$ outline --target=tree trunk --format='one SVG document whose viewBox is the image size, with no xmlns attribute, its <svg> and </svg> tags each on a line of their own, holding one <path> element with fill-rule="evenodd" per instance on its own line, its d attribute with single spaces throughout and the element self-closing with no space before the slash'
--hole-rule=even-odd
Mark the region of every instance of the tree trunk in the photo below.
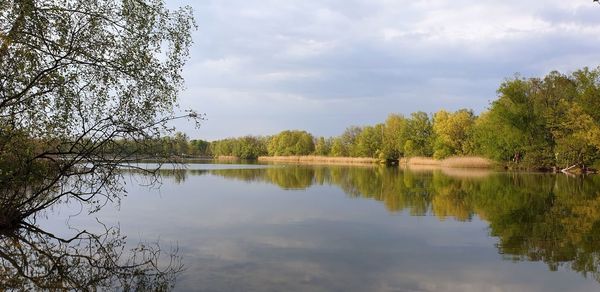
<svg viewBox="0 0 600 292">
<path fill-rule="evenodd" d="M 578 162 L 577 164 L 575 164 L 569 167 L 565 168 L 560 171 L 563 173 L 569 173 L 570 170 L 578 166 L 579 166 Z"/>
</svg>

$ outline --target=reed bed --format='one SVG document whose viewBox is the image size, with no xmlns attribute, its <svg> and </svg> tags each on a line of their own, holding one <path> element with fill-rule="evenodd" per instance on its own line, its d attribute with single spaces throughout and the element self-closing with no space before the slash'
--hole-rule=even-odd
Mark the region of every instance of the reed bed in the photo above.
<svg viewBox="0 0 600 292">
<path fill-rule="evenodd" d="M 379 163 L 379 160 L 374 158 L 358 157 L 339 157 L 317 156 L 261 156 L 263 157 L 258 157 L 258 161 L 265 162 L 282 162 L 305 163 L 332 164 L 372 164 Z"/>
<path fill-rule="evenodd" d="M 492 168 L 494 165 L 494 163 L 488 159 L 480 157 L 449 157 L 441 162 L 442 167 L 457 168 L 484 168 L 482 169 Z"/>
<path fill-rule="evenodd" d="M 413 157 L 411 158 L 405 159 L 404 158 L 402 162 L 408 165 L 412 165 L 431 166 L 441 166 L 442 162 L 441 160 L 437 160 L 433 158 L 425 157 Z"/>
<path fill-rule="evenodd" d="M 494 163 L 490 160 L 485 158 L 479 157 L 452 157 L 442 160 L 437 160 L 432 158 L 424 157 L 415 157 L 407 159 L 402 159 L 400 163 L 410 166 L 436 166 L 446 168 L 471 168 L 488 169 L 494 167 Z"/>
<path fill-rule="evenodd" d="M 481 169 L 492 169 L 495 165 L 493 162 L 485 158 L 479 157 L 452 157 L 442 160 L 426 157 L 414 157 L 410 158 L 401 158 L 398 164 L 403 165 L 415 170 L 422 168 L 430 169 L 439 168 L 458 168 Z M 380 159 L 364 157 L 339 157 L 317 156 L 260 156 L 257 161 L 266 162 L 303 163 L 306 164 L 373 164 L 381 163 Z M 236 159 L 234 157 L 230 159 Z"/>
</svg>

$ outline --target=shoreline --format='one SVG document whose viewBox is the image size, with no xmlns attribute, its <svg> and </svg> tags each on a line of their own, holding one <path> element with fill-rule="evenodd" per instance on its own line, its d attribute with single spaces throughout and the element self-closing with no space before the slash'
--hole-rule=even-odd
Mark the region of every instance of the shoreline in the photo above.
<svg viewBox="0 0 600 292">
<path fill-rule="evenodd" d="M 310 164 L 320 164 L 343 165 L 372 165 L 381 163 L 379 159 L 362 157 L 339 157 L 317 156 L 261 156 L 257 158 L 257 161 L 262 162 L 282 162 L 287 163 Z"/>
<path fill-rule="evenodd" d="M 413 157 L 411 158 L 402 158 L 398 161 L 394 161 L 390 165 L 407 166 L 428 166 L 446 168 L 458 168 L 481 169 L 493 169 L 497 167 L 496 163 L 488 159 L 480 157 L 452 157 L 442 160 L 438 160 L 426 157 Z M 339 157 L 317 156 L 261 156 L 256 159 L 260 162 L 281 162 L 290 163 L 313 164 L 328 164 L 337 165 L 341 164 L 352 165 L 362 165 L 385 164 L 386 160 L 364 157 Z"/>
</svg>

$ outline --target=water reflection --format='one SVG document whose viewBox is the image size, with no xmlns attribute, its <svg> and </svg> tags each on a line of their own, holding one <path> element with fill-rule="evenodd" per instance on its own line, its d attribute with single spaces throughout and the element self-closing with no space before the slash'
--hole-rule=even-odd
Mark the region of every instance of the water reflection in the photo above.
<svg viewBox="0 0 600 292">
<path fill-rule="evenodd" d="M 1 208 L 0 209 L 0 291 L 67 291 L 71 290 L 84 291 L 110 290 L 127 291 L 167 291 L 173 289 L 176 277 L 182 270 L 181 258 L 177 253 L 177 249 L 163 251 L 158 243 L 142 243 L 132 246 L 121 233 L 118 223 L 107 225 L 97 219 L 89 225 L 77 226 L 63 223 L 58 226 L 48 226 L 47 221 L 51 218 L 58 217 L 61 210 L 78 210 L 75 215 L 93 218 L 91 214 L 100 211 L 109 202 L 101 203 L 94 195 L 100 196 L 105 193 L 83 193 L 77 198 L 66 197 L 64 188 L 56 187 L 52 188 L 30 179 L 27 184 L 3 185 L 0 195 Z M 37 193 L 36 188 L 45 190 Z M 68 183 L 77 184 L 76 180 Z M 121 199 L 115 195 L 114 199 Z"/>
<path fill-rule="evenodd" d="M 165 175 L 172 175 L 179 181 L 185 180 L 186 175 L 214 175 L 226 178 L 250 182 L 264 182 L 276 185 L 283 189 L 306 189 L 316 185 L 333 185 L 342 189 L 348 196 L 372 199 L 382 202 L 390 212 L 408 211 L 411 215 L 419 216 L 431 214 L 442 220 L 450 218 L 460 221 L 470 221 L 476 216 L 488 221 L 490 234 L 498 238 L 497 248 L 504 258 L 515 261 L 541 261 L 547 264 L 550 270 L 555 270 L 562 266 L 600 281 L 600 178 L 596 176 L 574 178 L 558 175 L 515 173 L 487 173 L 451 170 L 404 170 L 396 168 L 287 166 L 255 169 L 216 169 L 210 170 L 166 171 Z"/>
<path fill-rule="evenodd" d="M 34 225 L 24 224 L 21 228 L 3 232 L 0 236 L 0 290 L 22 291 L 43 290 L 80 290 L 89 291 L 104 290 L 137 291 L 166 291 L 173 288 L 176 276 L 182 268 L 180 259 L 175 252 L 168 253 L 166 262 L 158 263 L 161 256 L 161 250 L 158 244 L 141 244 L 127 252 L 125 237 L 121 235 L 117 227 L 109 228 L 103 225 L 104 231 L 94 232 L 80 231 L 70 237 L 63 238 L 41 229 Z"/>
</svg>

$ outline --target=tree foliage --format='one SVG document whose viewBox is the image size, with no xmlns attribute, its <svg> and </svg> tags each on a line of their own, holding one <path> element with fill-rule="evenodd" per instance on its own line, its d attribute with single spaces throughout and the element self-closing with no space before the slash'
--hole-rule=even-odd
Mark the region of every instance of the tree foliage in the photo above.
<svg viewBox="0 0 600 292">
<path fill-rule="evenodd" d="M 271 137 L 268 143 L 268 154 L 274 156 L 306 155 L 312 154 L 315 149 L 314 140 L 312 135 L 305 131 L 284 131 Z"/>
<path fill-rule="evenodd" d="M 267 154 L 267 145 L 268 138 L 260 137 L 246 136 L 239 138 L 232 138 L 215 141 L 210 144 L 210 151 L 212 155 L 216 157 L 223 156 L 232 156 L 244 159 L 255 159 L 260 156 L 263 156 Z"/>
<path fill-rule="evenodd" d="M 480 152 L 494 158 L 506 161 L 512 161 L 530 166 L 547 167 L 566 167 L 570 165 L 588 165 L 598 159 L 600 153 L 599 140 L 600 119 L 598 104 L 600 97 L 600 69 L 592 70 L 585 68 L 568 75 L 552 72 L 542 79 L 516 77 L 505 82 L 500 87 L 498 100 L 494 101 L 483 121 L 478 122 L 475 136 Z"/>
<path fill-rule="evenodd" d="M 122 190 L 119 169 L 124 167 L 135 168 L 129 161 L 152 146 L 145 143 L 154 141 L 170 131 L 167 122 L 178 117 L 174 114 L 179 92 L 183 85 L 181 70 L 187 58 L 194 24 L 191 9 L 187 7 L 175 11 L 167 10 L 162 0 L 127 0 L 119 1 L 97 0 L 59 1 L 42 0 L 0 1 L 0 126 L 0 185 L 0 227 L 10 226 L 66 197 L 101 205 L 101 198 L 108 200 L 117 199 Z M 134 143 L 137 147 L 122 147 L 124 143 Z M 167 156 L 152 157 L 159 160 Z"/>
<path fill-rule="evenodd" d="M 453 113 L 450 113 L 444 110 L 437 112 L 434 116 L 433 130 L 435 135 L 434 149 L 433 158 L 444 158 L 455 155 L 466 155 L 472 152 L 471 139 L 471 133 L 475 123 L 476 117 L 471 110 L 463 109 Z"/>
</svg>

